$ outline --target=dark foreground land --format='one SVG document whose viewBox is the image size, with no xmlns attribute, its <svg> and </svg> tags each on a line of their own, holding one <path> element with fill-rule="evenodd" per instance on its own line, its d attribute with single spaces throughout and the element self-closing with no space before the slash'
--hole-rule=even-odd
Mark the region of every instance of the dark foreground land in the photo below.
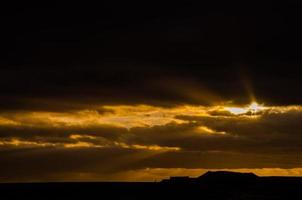
<svg viewBox="0 0 302 200">
<path fill-rule="evenodd" d="M 133 199 L 186 199 L 215 200 L 217 199 L 222 200 L 227 199 L 231 200 L 238 199 L 253 199 L 257 200 L 268 199 L 302 199 L 302 178 L 298 177 L 262 177 L 246 178 L 222 177 L 214 175 L 214 176 L 192 179 L 185 178 L 173 179 L 158 183 L 132 183 L 120 182 L 76 183 L 12 183 L 0 184 L 1 199 L 53 199 Z"/>
</svg>

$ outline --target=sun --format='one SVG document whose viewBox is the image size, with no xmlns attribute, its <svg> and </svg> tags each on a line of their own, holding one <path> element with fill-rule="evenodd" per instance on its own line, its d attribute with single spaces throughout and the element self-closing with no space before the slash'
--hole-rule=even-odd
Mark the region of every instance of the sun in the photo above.
<svg viewBox="0 0 302 200">
<path fill-rule="evenodd" d="M 260 105 L 256 102 L 253 102 L 249 105 L 248 110 L 252 112 L 252 113 L 256 113 L 264 109 L 264 106 Z"/>
<path fill-rule="evenodd" d="M 253 114 L 255 114 L 259 112 L 265 108 L 263 105 L 259 105 L 257 102 L 253 102 L 249 105 L 244 107 L 226 107 L 225 109 L 231 113 L 237 115 L 244 114 L 249 112 Z"/>
</svg>

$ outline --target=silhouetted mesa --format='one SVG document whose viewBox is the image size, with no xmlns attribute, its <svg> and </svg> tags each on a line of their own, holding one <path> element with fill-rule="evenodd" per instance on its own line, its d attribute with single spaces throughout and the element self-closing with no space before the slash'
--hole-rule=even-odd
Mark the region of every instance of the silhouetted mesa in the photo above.
<svg viewBox="0 0 302 200">
<path fill-rule="evenodd" d="M 181 177 L 170 177 L 170 179 L 165 179 L 161 181 L 164 183 L 225 183 L 230 182 L 235 183 L 235 182 L 239 183 L 246 182 L 244 183 L 257 181 L 259 178 L 258 176 L 252 173 L 241 173 L 237 172 L 221 171 L 209 171 L 199 177 L 195 178 L 185 177 L 187 176 Z"/>
<path fill-rule="evenodd" d="M 244 173 L 234 172 L 222 171 L 218 171 L 212 172 L 214 171 L 209 171 L 196 179 L 200 180 L 198 181 L 215 182 L 247 182 L 254 181 L 258 180 L 259 177 L 253 173 Z"/>
<path fill-rule="evenodd" d="M 220 171 L 216 172 L 208 172 L 197 178 L 191 178 L 187 176 L 172 177 L 169 179 L 164 180 L 160 183 L 156 182 L 68 182 L 38 183 L 0 183 L 0 187 L 1 199 L 21 199 L 25 196 L 29 199 L 33 200 L 50 199 L 95 199 L 96 195 L 100 199 L 117 199 L 130 200 L 141 199 L 145 200 L 164 199 L 191 199 L 214 200 L 252 200 L 273 200 L 295 199 L 302 196 L 302 177 L 259 177 L 251 173 L 242 173 Z"/>
</svg>

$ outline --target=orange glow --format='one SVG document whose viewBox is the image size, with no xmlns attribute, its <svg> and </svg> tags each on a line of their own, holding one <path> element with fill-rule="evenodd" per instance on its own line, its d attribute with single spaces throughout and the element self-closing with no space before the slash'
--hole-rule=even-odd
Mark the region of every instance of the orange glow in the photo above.
<svg viewBox="0 0 302 200">
<path fill-rule="evenodd" d="M 260 106 L 257 102 L 253 102 L 249 105 L 244 107 L 226 107 L 225 109 L 231 113 L 237 115 L 244 114 L 250 112 L 253 114 L 259 113 L 261 111 L 265 109 L 265 107 L 261 105 Z"/>
</svg>

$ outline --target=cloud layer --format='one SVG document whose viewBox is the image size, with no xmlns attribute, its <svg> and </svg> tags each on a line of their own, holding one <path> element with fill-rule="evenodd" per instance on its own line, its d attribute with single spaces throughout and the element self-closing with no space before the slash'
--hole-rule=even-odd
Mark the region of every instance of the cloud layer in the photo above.
<svg viewBox="0 0 302 200">
<path fill-rule="evenodd" d="M 0 153 L 2 158 L 0 162 L 2 179 L 7 181 L 18 180 L 56 179 L 61 180 L 73 177 L 69 174 L 77 175 L 71 179 L 89 179 L 91 174 L 103 174 L 103 179 L 107 178 L 114 180 L 127 176 L 124 174 L 137 172 L 137 177 L 141 173 L 145 180 L 150 180 L 151 175 L 143 175 L 146 169 L 185 169 L 196 171 L 204 169 L 246 169 L 255 170 L 261 174 L 272 174 L 278 171 L 272 169 L 290 169 L 302 167 L 302 139 L 301 134 L 302 106 L 264 106 L 257 110 L 252 110 L 245 106 L 245 112 L 233 113 L 231 107 L 226 104 L 212 106 L 205 106 L 183 105 L 169 108 L 149 105 L 104 105 L 91 109 L 56 112 L 42 111 L 32 111 L 2 112 L 0 116 Z M 279 174 L 287 174 L 284 170 Z"/>
</svg>

